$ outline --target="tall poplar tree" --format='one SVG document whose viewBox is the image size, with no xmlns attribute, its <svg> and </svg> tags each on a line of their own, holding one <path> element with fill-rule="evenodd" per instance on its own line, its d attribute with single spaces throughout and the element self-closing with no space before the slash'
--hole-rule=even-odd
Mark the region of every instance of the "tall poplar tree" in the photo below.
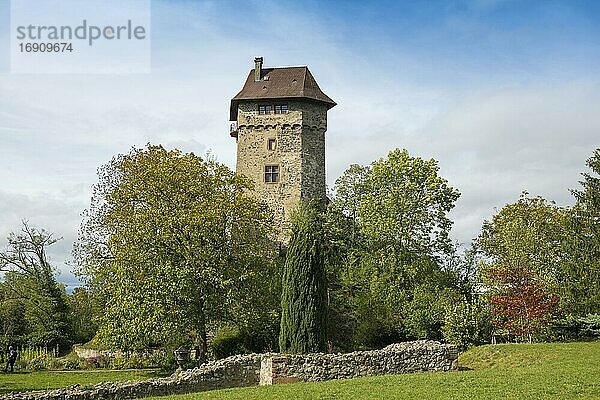
<svg viewBox="0 0 600 400">
<path fill-rule="evenodd" d="M 286 256 L 282 280 L 282 310 L 280 340 L 280 351 L 288 353 L 299 353 L 322 352 L 326 351 L 326 332 L 327 308 L 326 279 L 324 263 L 322 217 L 317 205 L 311 202 L 301 205 L 292 219 L 292 233 Z"/>
</svg>

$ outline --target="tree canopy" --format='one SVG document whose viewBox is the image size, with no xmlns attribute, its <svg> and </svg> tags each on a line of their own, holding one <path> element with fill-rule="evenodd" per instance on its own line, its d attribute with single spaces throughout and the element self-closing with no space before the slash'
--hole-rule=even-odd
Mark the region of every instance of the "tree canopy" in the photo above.
<svg viewBox="0 0 600 400">
<path fill-rule="evenodd" d="M 0 271 L 5 272 L 0 285 L 0 300 L 2 312 L 0 318 L 6 340 L 15 340 L 17 335 L 27 335 L 19 340 L 34 345 L 52 346 L 59 345 L 66 348 L 71 342 L 71 335 L 68 317 L 68 306 L 65 299 L 64 288 L 58 284 L 54 276 L 55 269 L 50 263 L 47 256 L 47 248 L 60 240 L 44 230 L 33 227 L 24 221 L 20 233 L 11 233 L 8 238 L 8 245 L 5 251 L 0 251 Z"/>
<path fill-rule="evenodd" d="M 445 304 L 455 294 L 452 275 L 444 269 L 445 259 L 453 254 L 453 247 L 448 234 L 453 222 L 447 216 L 459 196 L 458 191 L 449 186 L 446 180 L 439 176 L 438 162 L 410 156 L 406 150 L 393 150 L 387 157 L 376 161 L 367 167 L 352 165 L 336 183 L 335 192 L 328 214 L 327 234 L 333 247 L 328 254 L 336 256 L 329 266 L 331 286 L 332 317 L 338 325 L 350 331 L 356 344 L 373 347 L 408 338 L 440 337 Z"/>
<path fill-rule="evenodd" d="M 600 313 L 600 149 L 596 149 L 586 163 L 590 170 L 582 174 L 583 178 L 580 182 L 582 189 L 572 191 L 577 201 L 571 211 L 569 230 L 570 234 L 565 242 L 565 253 L 569 255 L 568 261 L 563 267 L 561 278 L 565 298 L 570 300 L 569 311 L 577 315 L 583 315 L 591 313 Z"/>
<path fill-rule="evenodd" d="M 253 290 L 253 284 L 266 281 L 271 274 L 273 254 L 271 217 L 267 207 L 250 195 L 251 183 L 223 165 L 196 155 L 149 145 L 146 149 L 132 149 L 129 154 L 116 156 L 111 162 L 99 169 L 99 182 L 95 185 L 91 207 L 86 211 L 74 253 L 82 274 L 86 275 L 94 292 L 98 294 L 105 309 L 100 324 L 100 337 L 112 346 L 128 349 L 159 345 L 173 345 L 198 342 L 206 352 L 207 330 L 210 324 L 247 315 L 233 312 L 255 300 L 260 290 Z"/>
</svg>

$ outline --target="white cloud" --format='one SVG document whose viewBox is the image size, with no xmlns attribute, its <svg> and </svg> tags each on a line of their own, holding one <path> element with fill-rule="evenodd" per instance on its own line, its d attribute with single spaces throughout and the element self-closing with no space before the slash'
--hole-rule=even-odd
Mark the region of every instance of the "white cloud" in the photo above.
<svg viewBox="0 0 600 400">
<path fill-rule="evenodd" d="M 469 242 L 478 232 L 484 219 L 489 218 L 495 210 L 517 199 L 522 190 L 526 190 L 534 195 L 540 195 L 564 205 L 573 202 L 569 190 L 577 187 L 581 172 L 585 171 L 585 161 L 600 144 L 600 120 L 597 115 L 600 104 L 600 85 L 596 82 L 575 82 L 549 87 L 523 87 L 496 91 L 490 90 L 468 95 L 431 115 L 424 114 L 419 127 L 411 126 L 402 119 L 407 115 L 397 110 L 397 103 L 383 104 L 377 113 L 353 113 L 349 110 L 335 117 L 344 121 L 335 133 L 329 136 L 328 146 L 330 183 L 350 164 L 356 162 L 366 164 L 397 147 L 408 149 L 412 155 L 427 158 L 433 157 L 439 161 L 442 173 L 462 194 L 452 215 L 455 220 L 454 237 L 462 242 Z M 374 122 L 370 128 L 361 119 Z M 378 118 L 385 119 L 388 125 L 380 122 Z M 454 92 L 453 99 L 460 98 Z"/>
<path fill-rule="evenodd" d="M 77 200 L 70 200 L 68 196 L 56 196 L 46 193 L 40 193 L 36 195 L 28 195 L 12 193 L 0 190 L 0 216 L 2 223 L 0 227 L 0 247 L 4 249 L 6 245 L 6 238 L 10 232 L 19 233 L 22 227 L 22 221 L 28 221 L 30 226 L 45 230 L 61 240 L 47 248 L 47 254 L 52 265 L 58 269 L 60 280 L 70 286 L 78 286 L 78 281 L 71 271 L 71 267 L 66 264 L 70 257 L 71 248 L 76 235 L 76 228 L 79 222 L 79 214 L 85 205 Z"/>
<path fill-rule="evenodd" d="M 17 229 L 22 217 L 65 238 L 52 251 L 58 262 L 69 258 L 70 246 L 76 235 L 80 212 L 88 206 L 96 169 L 115 155 L 151 141 L 203 155 L 207 150 L 232 168 L 235 164 L 235 142 L 228 134 L 229 99 L 240 89 L 255 56 L 263 55 L 268 66 L 308 65 L 324 91 L 340 104 L 330 111 L 327 138 L 327 176 L 329 186 L 352 163 L 366 164 L 396 148 L 407 148 L 412 155 L 437 158 L 443 174 L 462 194 L 455 211 L 454 237 L 466 243 L 479 231 L 482 220 L 506 203 L 514 201 L 524 189 L 565 204 L 571 202 L 568 188 L 575 188 L 586 159 L 599 144 L 600 86 L 597 81 L 567 83 L 538 76 L 537 85 L 514 75 L 514 69 L 476 70 L 477 79 L 465 81 L 462 60 L 425 48 L 409 49 L 384 38 L 367 48 L 348 47 L 348 39 L 367 43 L 369 38 L 346 38 L 314 14 L 297 9 L 291 16 L 288 9 L 271 2 L 266 13 L 261 3 L 245 4 L 241 10 L 229 10 L 218 2 L 153 2 L 153 73 L 144 75 L 0 75 L 0 180 L 4 185 L 0 197 L 0 240 L 11 230 Z M 460 83 L 452 80 L 454 70 L 461 70 Z M 62 279 L 70 279 L 67 266 Z M 439 59 L 439 65 L 422 61 Z M 255 22 L 242 25 L 239 19 Z M 473 80 L 483 87 L 472 88 Z M 446 66 L 453 70 L 443 74 Z"/>
</svg>

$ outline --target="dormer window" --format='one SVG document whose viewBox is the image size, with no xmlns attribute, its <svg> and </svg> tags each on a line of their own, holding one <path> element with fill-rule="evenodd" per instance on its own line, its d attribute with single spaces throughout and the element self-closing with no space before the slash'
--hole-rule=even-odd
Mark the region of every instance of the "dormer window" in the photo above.
<svg viewBox="0 0 600 400">
<path fill-rule="evenodd" d="M 260 115 L 264 115 L 271 114 L 272 112 L 273 106 L 271 105 L 259 105 L 259 110 L 258 108 L 259 114 Z"/>
<path fill-rule="evenodd" d="M 277 104 L 274 106 L 275 114 L 286 114 L 288 110 L 288 108 L 287 104 Z"/>
</svg>

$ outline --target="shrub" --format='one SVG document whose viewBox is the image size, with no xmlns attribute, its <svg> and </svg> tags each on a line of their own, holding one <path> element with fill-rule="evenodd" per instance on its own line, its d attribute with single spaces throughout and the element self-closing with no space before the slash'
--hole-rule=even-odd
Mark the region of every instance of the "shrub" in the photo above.
<svg viewBox="0 0 600 400">
<path fill-rule="evenodd" d="M 111 361 L 110 357 L 103 355 L 98 356 L 84 359 L 80 359 L 80 363 L 81 367 L 79 368 L 88 369 L 93 369 L 106 368 L 110 367 Z"/>
<path fill-rule="evenodd" d="M 19 371 L 26 370 L 27 368 L 27 362 L 23 360 L 17 359 L 14 366 L 15 370 Z"/>
<path fill-rule="evenodd" d="M 216 332 L 211 342 L 210 347 L 212 355 L 217 359 L 224 358 L 233 355 L 247 352 L 244 343 L 244 336 L 238 327 L 231 325 L 222 325 Z"/>
<path fill-rule="evenodd" d="M 48 369 L 47 366 L 47 359 L 43 358 L 33 358 L 27 361 L 26 360 L 25 368 L 29 371 L 40 371 Z"/>
<path fill-rule="evenodd" d="M 554 340 L 591 340 L 600 339 L 600 314 L 589 314 L 584 317 L 568 317 L 555 322 L 550 330 L 549 339 Z"/>
<path fill-rule="evenodd" d="M 450 308 L 446 311 L 445 323 L 443 327 L 443 334 L 445 340 L 456 345 L 463 350 L 473 346 L 481 345 L 489 342 L 492 331 L 491 317 L 488 311 L 484 305 L 478 302 L 470 303 L 463 301 Z"/>
<path fill-rule="evenodd" d="M 44 356 L 34 357 L 28 360 L 26 359 L 21 359 L 21 368 L 30 371 L 55 370 L 77 370 L 85 367 L 85 360 L 81 359 L 74 353 L 70 353 L 64 357 L 56 358 L 58 357 L 48 357 Z"/>
<path fill-rule="evenodd" d="M 149 360 L 149 358 L 142 357 L 137 355 L 133 355 L 128 357 L 119 357 L 115 358 L 110 361 L 110 368 L 117 369 L 133 369 L 146 368 L 151 367 Z"/>
<path fill-rule="evenodd" d="M 149 360 L 150 364 L 154 367 L 160 368 L 161 372 L 165 373 L 169 373 L 177 369 L 177 364 L 176 359 L 172 351 L 165 350 L 150 354 Z"/>
</svg>

